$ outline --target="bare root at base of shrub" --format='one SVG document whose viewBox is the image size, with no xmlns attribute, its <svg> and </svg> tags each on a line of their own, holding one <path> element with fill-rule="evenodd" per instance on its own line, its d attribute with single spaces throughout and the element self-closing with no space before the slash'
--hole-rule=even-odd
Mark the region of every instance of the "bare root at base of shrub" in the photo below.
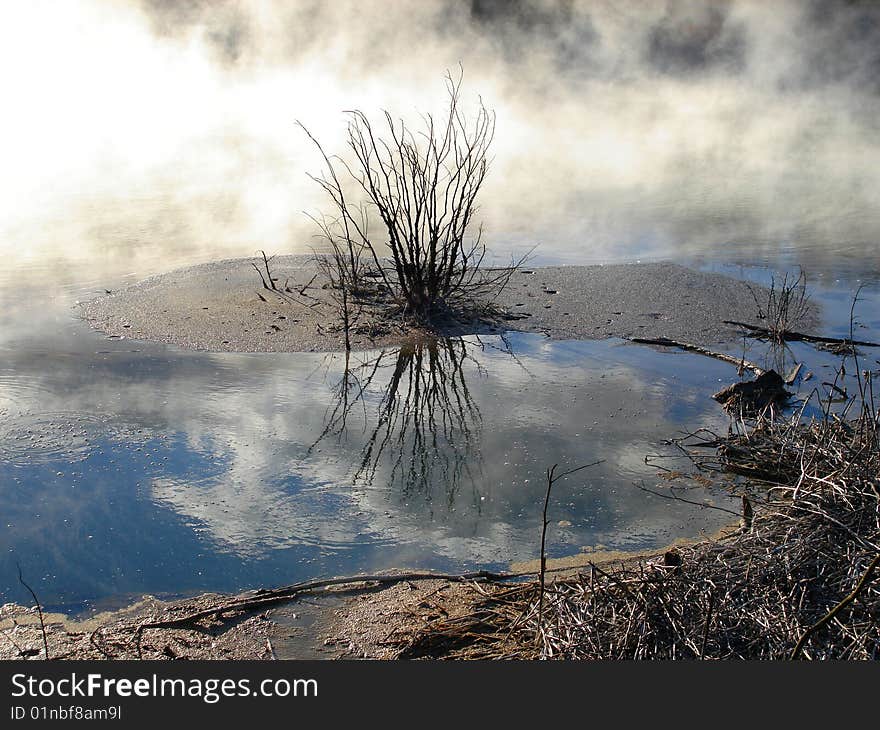
<svg viewBox="0 0 880 730">
<path fill-rule="evenodd" d="M 419 322 L 429 322 L 488 299 L 502 290 L 523 260 L 496 269 L 484 266 L 487 250 L 482 241 L 482 226 L 474 226 L 477 196 L 489 168 L 488 152 L 494 136 L 495 114 L 480 103 L 474 119 L 469 121 L 460 108 L 461 75 L 456 79 L 447 73 L 448 108 L 442 120 L 424 114 L 422 129 L 414 131 L 401 120 L 395 121 L 386 110 L 381 128 L 375 126 L 361 110 L 350 111 L 346 140 L 351 160 L 328 154 L 317 139 L 300 123 L 324 160 L 325 172 L 313 178 L 332 200 L 334 215 L 312 216 L 330 253 L 330 284 L 355 296 L 376 288 L 375 279 L 381 280 L 382 290 L 403 314 Z M 372 235 L 370 222 L 381 221 L 382 241 Z"/>
</svg>

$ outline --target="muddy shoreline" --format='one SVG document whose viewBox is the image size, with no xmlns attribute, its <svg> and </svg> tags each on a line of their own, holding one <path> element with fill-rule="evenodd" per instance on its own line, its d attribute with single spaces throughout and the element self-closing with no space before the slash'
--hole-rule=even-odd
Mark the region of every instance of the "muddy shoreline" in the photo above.
<svg viewBox="0 0 880 730">
<path fill-rule="evenodd" d="M 119 609 L 100 612 L 90 616 L 73 616 L 43 611 L 50 659 L 189 660 L 395 659 L 401 645 L 433 619 L 465 616 L 489 591 L 518 583 L 484 583 L 440 579 L 400 580 L 386 587 L 357 582 L 306 593 L 263 610 L 231 612 L 220 618 L 210 618 L 193 627 L 145 630 L 140 641 L 133 640 L 133 629 L 140 624 L 177 618 L 224 605 L 230 601 L 258 596 L 256 590 L 234 595 L 205 593 L 169 601 L 149 595 Z M 37 607 L 10 603 L 0 606 L 0 660 L 41 660 L 46 657 Z M 562 580 L 593 564 L 611 569 L 637 561 L 650 560 L 694 541 L 687 539 L 662 548 L 629 553 L 618 551 L 593 551 L 547 561 L 548 580 Z M 537 561 L 512 565 L 513 572 L 537 572 Z"/>
<path fill-rule="evenodd" d="M 195 266 L 156 276 L 83 304 L 81 313 L 90 326 L 114 338 L 157 341 L 187 349 L 210 351 L 258 352 L 339 351 L 344 349 L 344 338 L 330 294 L 321 284 L 321 277 L 313 260 L 305 256 L 286 256 L 273 259 L 271 269 L 278 291 L 265 289 L 251 259 L 236 259 Z M 435 333 L 441 335 L 487 334 L 508 331 L 539 333 L 553 339 L 601 339 L 609 337 L 665 337 L 706 346 L 738 340 L 738 330 L 723 324 L 723 320 L 755 322 L 755 304 L 748 284 L 723 275 L 698 271 L 670 263 L 531 268 L 516 273 L 505 291 L 492 302 L 502 313 L 491 321 L 464 321 Z M 397 345 L 413 336 L 413 332 L 393 323 L 377 327 L 378 313 L 366 305 L 351 336 L 354 349 L 363 350 Z M 806 326 L 813 326 L 817 319 L 815 311 Z"/>
</svg>

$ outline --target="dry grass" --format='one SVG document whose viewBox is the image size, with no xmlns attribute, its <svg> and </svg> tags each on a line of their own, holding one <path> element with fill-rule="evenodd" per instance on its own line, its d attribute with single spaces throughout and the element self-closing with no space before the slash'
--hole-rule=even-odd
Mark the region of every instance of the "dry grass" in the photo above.
<svg viewBox="0 0 880 730">
<path fill-rule="evenodd" d="M 739 528 L 725 538 L 676 549 L 655 560 L 638 560 L 603 570 L 594 564 L 578 576 L 546 587 L 542 616 L 538 583 L 487 588 L 469 615 L 450 621 L 437 620 L 399 645 L 399 657 L 621 659 L 777 659 L 794 658 L 877 659 L 880 655 L 880 580 L 875 580 L 880 554 L 880 453 L 877 411 L 866 405 L 858 418 L 846 420 L 829 415 L 807 422 L 800 413 L 784 421 L 762 418 L 724 436 L 703 433 L 680 443 L 704 472 L 731 472 L 749 477 L 753 497 L 743 499 L 744 514 Z"/>
</svg>

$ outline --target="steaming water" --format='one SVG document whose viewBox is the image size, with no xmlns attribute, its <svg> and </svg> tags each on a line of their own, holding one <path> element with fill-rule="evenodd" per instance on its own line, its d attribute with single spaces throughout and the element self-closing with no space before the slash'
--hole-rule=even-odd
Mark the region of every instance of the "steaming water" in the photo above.
<svg viewBox="0 0 880 730">
<path fill-rule="evenodd" d="M 878 10 L 869 3 L 668 3 L 469 2 L 185 4 L 146 2 L 30 3 L 4 7 L 0 50 L 5 100 L 0 135 L 0 527 L 0 600 L 28 600 L 15 580 L 18 561 L 46 604 L 69 608 L 149 593 L 233 590 L 321 575 L 404 566 L 463 569 L 534 558 L 546 466 L 606 460 L 555 491 L 551 554 L 572 554 L 586 547 L 640 548 L 718 528 L 724 515 L 660 500 L 633 486 L 658 482 L 643 458 L 680 430 L 726 424 L 710 393 L 733 378 L 730 367 L 691 355 L 654 352 L 616 342 L 555 344 L 530 335 L 461 343 L 434 355 L 456 388 L 396 424 L 387 448 L 368 450 L 395 369 L 418 378 L 418 358 L 403 352 L 370 353 L 351 366 L 348 379 L 365 377 L 364 363 L 382 357 L 377 374 L 343 426 L 333 418 L 346 368 L 340 357 L 192 353 L 93 334 L 77 317 L 74 303 L 170 268 L 223 257 L 308 250 L 313 230 L 301 211 L 319 211 L 324 204 L 306 173 L 319 171 L 319 160 L 292 123 L 301 118 L 332 151 L 342 150 L 345 108 L 386 109 L 417 122 L 416 111 L 442 108 L 442 70 L 464 64 L 466 105 L 479 94 L 498 114 L 493 166 L 481 199 L 487 241 L 500 259 L 538 244 L 536 264 L 671 259 L 766 282 L 770 272 L 805 266 L 824 312 L 824 332 L 846 334 L 852 295 L 863 284 L 857 337 L 880 339 L 877 242 L 880 231 L 880 124 Z M 439 448 L 413 472 L 394 468 L 397 453 L 420 456 L 418 434 Z M 822 375 L 834 360 L 800 345 L 791 354 Z M 724 495 L 699 493 L 724 505 Z"/>
</svg>

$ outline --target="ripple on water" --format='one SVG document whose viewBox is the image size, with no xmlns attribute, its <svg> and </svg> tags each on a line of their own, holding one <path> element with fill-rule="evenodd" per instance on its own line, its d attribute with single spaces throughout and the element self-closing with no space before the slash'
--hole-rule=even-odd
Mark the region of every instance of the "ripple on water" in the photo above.
<svg viewBox="0 0 880 730">
<path fill-rule="evenodd" d="M 79 462 L 88 457 L 93 448 L 93 443 L 99 434 L 107 432 L 102 417 L 94 414 L 75 412 L 58 412 L 11 414 L 8 410 L 0 411 L 0 459 L 19 466 L 26 466 L 57 461 L 62 458 L 66 461 Z"/>
</svg>

